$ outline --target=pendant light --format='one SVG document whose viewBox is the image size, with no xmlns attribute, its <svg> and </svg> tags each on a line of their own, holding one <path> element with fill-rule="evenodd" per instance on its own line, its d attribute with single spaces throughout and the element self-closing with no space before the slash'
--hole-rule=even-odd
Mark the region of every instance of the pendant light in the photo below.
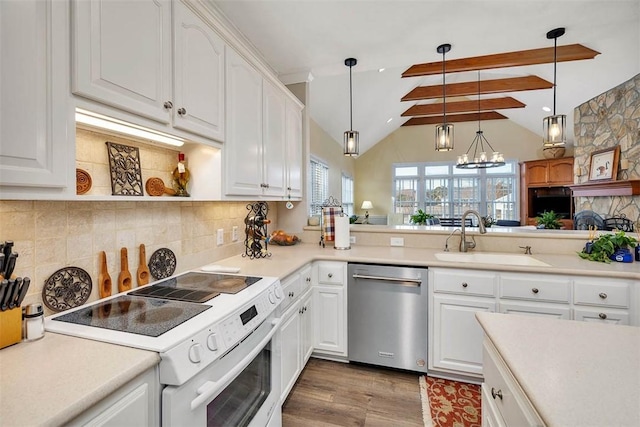
<svg viewBox="0 0 640 427">
<path fill-rule="evenodd" d="M 460 169 L 470 169 L 489 168 L 501 166 L 505 165 L 503 154 L 496 152 L 485 137 L 481 129 L 480 109 L 480 72 L 478 72 L 478 130 L 475 137 L 466 153 L 462 156 L 459 156 L 457 162 L 456 167 Z M 487 158 L 487 152 L 485 145 L 492 151 L 491 159 Z M 471 162 L 469 159 L 469 153 L 473 147 L 473 156 Z"/>
<path fill-rule="evenodd" d="M 563 147 L 566 142 L 566 115 L 556 115 L 556 77 L 557 55 L 557 38 L 565 34 L 565 28 L 557 28 L 550 31 L 546 35 L 547 39 L 554 39 L 554 71 L 553 94 L 553 115 L 543 118 L 543 147 Z"/>
<path fill-rule="evenodd" d="M 451 50 L 451 44 L 443 44 L 437 47 L 437 52 L 442 54 L 443 76 L 443 124 L 436 126 L 436 132 L 435 147 L 436 151 L 449 151 L 453 150 L 453 125 L 447 123 L 446 116 L 446 92 L 445 69 L 445 54 Z"/>
<path fill-rule="evenodd" d="M 349 68 L 350 107 L 350 130 L 344 132 L 344 156 L 358 156 L 359 152 L 359 132 L 353 130 L 352 119 L 352 67 L 357 64 L 357 59 L 353 58 L 347 58 L 344 62 Z"/>
</svg>

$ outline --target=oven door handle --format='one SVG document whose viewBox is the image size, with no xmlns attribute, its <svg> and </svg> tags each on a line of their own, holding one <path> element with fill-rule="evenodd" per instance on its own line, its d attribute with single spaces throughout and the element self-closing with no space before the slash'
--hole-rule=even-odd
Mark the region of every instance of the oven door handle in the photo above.
<svg viewBox="0 0 640 427">
<path fill-rule="evenodd" d="M 263 349 L 273 337 L 278 330 L 283 318 L 277 318 L 272 320 L 272 328 L 265 338 L 241 361 L 230 371 L 217 381 L 207 381 L 196 390 L 198 396 L 190 402 L 191 410 L 195 409 L 212 398 L 214 398 L 241 372 L 246 368 L 249 364 Z"/>
</svg>

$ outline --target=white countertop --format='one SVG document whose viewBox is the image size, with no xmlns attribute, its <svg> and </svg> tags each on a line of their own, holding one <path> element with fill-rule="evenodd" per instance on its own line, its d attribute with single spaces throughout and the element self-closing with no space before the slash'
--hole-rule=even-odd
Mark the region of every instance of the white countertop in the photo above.
<svg viewBox="0 0 640 427">
<path fill-rule="evenodd" d="M 48 332 L 43 340 L 34 342 L 22 343 L 0 350 L 0 425 L 20 425 L 24 419 L 24 424 L 35 425 L 65 423 L 150 367 L 158 363 L 160 359 L 156 353 L 55 334 Z M 220 265 L 240 267 L 240 274 L 285 277 L 304 265 L 315 260 L 324 260 L 464 268 L 510 271 L 554 273 L 640 279 L 640 263 L 625 264 L 617 263 L 605 264 L 582 260 L 576 255 L 533 255 L 538 259 L 547 263 L 550 267 L 521 267 L 508 265 L 464 264 L 438 261 L 434 255 L 443 250 L 380 246 L 354 246 L 349 250 L 336 250 L 329 246 L 323 248 L 316 244 L 309 243 L 286 247 L 269 245 L 272 257 L 252 260 L 240 255 L 213 262 Z"/>
<path fill-rule="evenodd" d="M 536 317 L 477 312 L 476 317 L 517 381 L 546 425 L 567 427 L 608 426 L 640 427 L 640 328 L 636 327 L 551 319 Z"/>
</svg>

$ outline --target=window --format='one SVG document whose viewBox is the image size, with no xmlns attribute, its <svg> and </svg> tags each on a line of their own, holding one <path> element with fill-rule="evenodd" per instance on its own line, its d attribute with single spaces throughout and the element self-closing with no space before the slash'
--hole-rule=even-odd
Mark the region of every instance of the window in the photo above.
<svg viewBox="0 0 640 427">
<path fill-rule="evenodd" d="M 440 218 L 460 218 L 465 211 L 471 209 L 477 210 L 483 216 L 490 216 L 495 220 L 501 219 L 518 220 L 518 163 L 509 159 L 504 166 L 486 169 L 457 169 L 454 163 L 418 163 L 393 165 L 393 201 L 394 213 L 403 214 L 404 223 L 409 223 L 412 214 L 421 209 Z"/>
<path fill-rule="evenodd" d="M 354 213 L 354 183 L 353 178 L 343 173 L 342 176 L 342 205 L 344 213 L 351 217 Z"/>
<path fill-rule="evenodd" d="M 310 200 L 309 212 L 310 216 L 321 215 L 322 210 L 322 206 L 326 199 L 328 199 L 328 179 L 329 171 L 328 166 L 312 158 L 310 164 L 310 170 L 311 176 L 309 181 L 311 187 L 309 193 L 311 195 Z"/>
</svg>

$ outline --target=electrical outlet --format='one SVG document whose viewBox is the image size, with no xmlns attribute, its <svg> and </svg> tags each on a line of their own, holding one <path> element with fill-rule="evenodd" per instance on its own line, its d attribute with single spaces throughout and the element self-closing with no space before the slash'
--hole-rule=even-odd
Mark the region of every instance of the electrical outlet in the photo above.
<svg viewBox="0 0 640 427">
<path fill-rule="evenodd" d="M 351 244 L 355 244 L 356 242 L 356 236 L 350 236 L 350 242 Z"/>
<path fill-rule="evenodd" d="M 404 246 L 404 238 L 398 237 L 391 237 L 390 240 L 390 246 Z"/>
<path fill-rule="evenodd" d="M 224 244 L 224 230 L 222 229 L 218 229 L 217 232 L 217 244 L 218 246 Z"/>
<path fill-rule="evenodd" d="M 238 241 L 238 226 L 233 226 L 232 229 L 232 241 L 234 242 Z"/>
</svg>

